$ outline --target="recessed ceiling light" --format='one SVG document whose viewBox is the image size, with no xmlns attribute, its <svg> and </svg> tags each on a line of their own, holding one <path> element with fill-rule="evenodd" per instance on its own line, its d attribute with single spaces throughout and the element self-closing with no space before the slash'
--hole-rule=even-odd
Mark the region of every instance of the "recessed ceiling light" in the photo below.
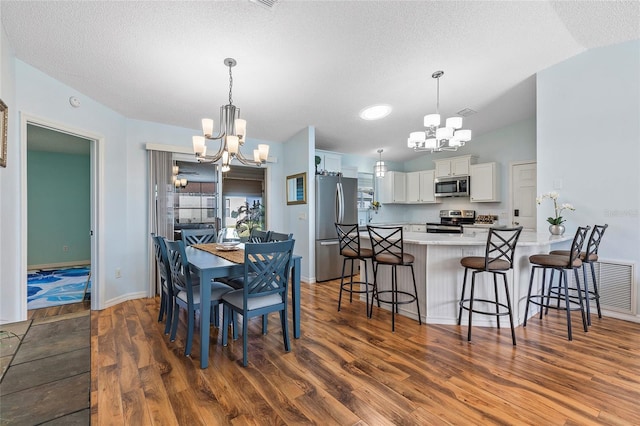
<svg viewBox="0 0 640 426">
<path fill-rule="evenodd" d="M 390 105 L 381 104 L 370 106 L 360 111 L 360 117 L 365 120 L 377 120 L 385 117 L 389 115 L 392 109 Z"/>
</svg>

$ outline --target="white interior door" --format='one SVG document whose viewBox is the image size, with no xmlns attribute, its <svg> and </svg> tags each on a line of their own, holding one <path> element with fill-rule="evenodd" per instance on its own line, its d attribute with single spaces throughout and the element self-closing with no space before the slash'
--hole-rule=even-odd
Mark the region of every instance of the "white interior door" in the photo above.
<svg viewBox="0 0 640 426">
<path fill-rule="evenodd" d="M 527 230 L 536 230 L 536 196 L 537 192 L 536 173 L 536 162 L 529 162 L 523 163 L 512 164 L 511 169 L 511 193 L 512 207 L 511 211 L 512 225 L 517 226 L 522 226 Z"/>
</svg>

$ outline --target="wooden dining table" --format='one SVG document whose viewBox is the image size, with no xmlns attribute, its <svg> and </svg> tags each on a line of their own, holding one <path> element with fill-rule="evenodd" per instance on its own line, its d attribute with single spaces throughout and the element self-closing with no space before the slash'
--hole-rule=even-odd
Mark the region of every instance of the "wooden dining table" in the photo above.
<svg viewBox="0 0 640 426">
<path fill-rule="evenodd" d="M 191 270 L 195 271 L 200 276 L 201 296 L 200 306 L 205 307 L 211 304 L 211 282 L 218 278 L 244 275 L 244 264 L 230 261 L 210 252 L 189 246 L 185 248 Z M 300 338 L 300 285 L 301 255 L 292 255 L 291 285 L 292 309 L 294 338 Z M 200 312 L 200 365 L 203 369 L 208 367 L 208 362 L 210 331 L 210 309 L 202 308 Z"/>
</svg>

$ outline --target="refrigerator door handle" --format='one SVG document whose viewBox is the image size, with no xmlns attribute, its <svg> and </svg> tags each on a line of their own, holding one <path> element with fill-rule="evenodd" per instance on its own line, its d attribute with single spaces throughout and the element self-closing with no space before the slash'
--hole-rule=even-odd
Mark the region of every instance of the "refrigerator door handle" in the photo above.
<svg viewBox="0 0 640 426">
<path fill-rule="evenodd" d="M 344 218 L 344 197 L 342 183 L 338 181 L 336 188 L 336 222 L 342 223 Z"/>
</svg>

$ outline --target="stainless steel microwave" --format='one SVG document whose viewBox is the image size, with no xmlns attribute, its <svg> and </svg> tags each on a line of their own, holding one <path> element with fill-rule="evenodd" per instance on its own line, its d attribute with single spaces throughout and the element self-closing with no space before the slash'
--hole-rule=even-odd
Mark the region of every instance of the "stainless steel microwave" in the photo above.
<svg viewBox="0 0 640 426">
<path fill-rule="evenodd" d="M 439 177 L 434 180 L 434 191 L 436 197 L 468 197 L 470 188 L 470 176 L 456 176 L 454 177 Z"/>
</svg>

